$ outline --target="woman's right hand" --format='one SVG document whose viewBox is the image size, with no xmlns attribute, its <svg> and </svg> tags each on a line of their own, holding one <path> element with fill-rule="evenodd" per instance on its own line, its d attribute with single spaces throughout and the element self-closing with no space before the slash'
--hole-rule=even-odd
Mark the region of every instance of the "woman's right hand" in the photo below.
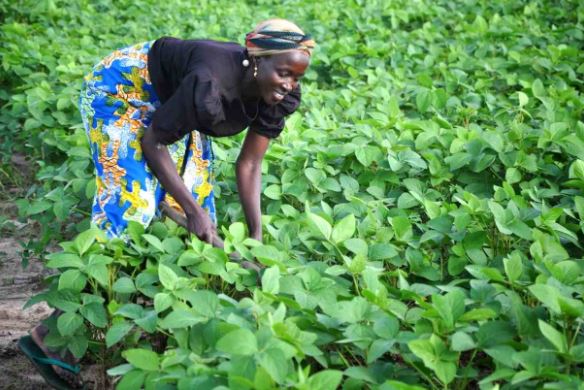
<svg viewBox="0 0 584 390">
<path fill-rule="evenodd" d="M 187 216 L 187 228 L 190 232 L 194 234 L 201 240 L 214 245 L 218 239 L 218 235 L 215 226 L 206 212 L 200 212 Z"/>
</svg>

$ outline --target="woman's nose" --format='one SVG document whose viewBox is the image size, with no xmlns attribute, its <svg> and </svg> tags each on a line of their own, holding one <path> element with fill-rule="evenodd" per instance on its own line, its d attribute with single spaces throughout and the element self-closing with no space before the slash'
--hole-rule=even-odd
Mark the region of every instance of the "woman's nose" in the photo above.
<svg viewBox="0 0 584 390">
<path fill-rule="evenodd" d="M 285 81 L 282 86 L 286 92 L 290 92 L 293 88 L 293 82 L 287 81 Z"/>
</svg>

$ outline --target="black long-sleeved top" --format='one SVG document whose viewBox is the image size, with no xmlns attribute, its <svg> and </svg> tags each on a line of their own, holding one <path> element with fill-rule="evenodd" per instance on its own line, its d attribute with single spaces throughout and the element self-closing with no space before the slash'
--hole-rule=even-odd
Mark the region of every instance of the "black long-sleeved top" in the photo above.
<svg viewBox="0 0 584 390">
<path fill-rule="evenodd" d="M 148 54 L 148 68 L 153 85 L 162 105 L 155 111 L 152 122 L 152 127 L 162 143 L 169 144 L 176 141 L 192 130 L 214 137 L 230 136 L 241 132 L 248 127 L 253 131 L 270 138 L 276 138 L 281 132 L 285 123 L 285 117 L 295 111 L 300 103 L 301 95 L 299 86 L 288 94 L 282 101 L 275 105 L 269 105 L 261 100 L 243 101 L 240 85 L 245 69 L 241 62 L 248 57 L 245 48 L 236 43 L 205 40 L 183 40 L 167 37 L 156 40 Z"/>
</svg>

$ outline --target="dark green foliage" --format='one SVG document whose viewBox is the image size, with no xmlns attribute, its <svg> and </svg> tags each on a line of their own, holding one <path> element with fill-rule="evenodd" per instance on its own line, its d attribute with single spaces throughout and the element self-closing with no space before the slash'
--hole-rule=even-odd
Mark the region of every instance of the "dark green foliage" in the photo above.
<svg viewBox="0 0 584 390">
<path fill-rule="evenodd" d="M 258 21 L 273 15 L 291 18 L 315 36 L 318 46 L 303 84 L 303 107 L 287 121 L 287 130 L 268 150 L 264 172 L 264 246 L 247 239 L 238 202 L 233 174 L 240 138 L 216 141 L 220 220 L 228 248 L 267 265 L 258 287 L 256 277 L 229 260 L 225 253 L 189 238 L 172 223 L 156 223 L 145 232 L 136 224 L 130 228 L 131 243 L 102 242 L 92 229 L 63 244 L 63 252 L 50 255 L 47 266 L 59 270 L 48 291 L 33 300 L 45 300 L 67 314 L 52 326 L 50 341 L 81 356 L 87 350 L 111 367 L 110 375 L 124 375 L 117 388 L 246 388 L 290 387 L 308 389 L 357 388 L 527 388 L 579 388 L 584 367 L 583 296 L 584 140 L 582 81 L 584 74 L 584 5 L 577 1 L 293 1 L 165 2 L 145 1 L 43 1 L 3 2 L 0 127 L 2 156 L 26 152 L 39 166 L 37 183 L 19 203 L 21 215 L 42 221 L 46 234 L 36 245 L 41 252 L 49 240 L 60 240 L 86 228 L 93 183 L 85 138 L 75 106 L 81 78 L 100 57 L 117 47 L 165 35 L 239 40 Z"/>
</svg>

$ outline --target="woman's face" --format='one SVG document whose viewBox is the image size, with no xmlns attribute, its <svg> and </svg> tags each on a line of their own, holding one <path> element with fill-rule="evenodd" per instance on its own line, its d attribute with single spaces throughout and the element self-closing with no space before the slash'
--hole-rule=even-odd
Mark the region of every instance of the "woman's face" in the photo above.
<svg viewBox="0 0 584 390">
<path fill-rule="evenodd" d="M 295 89 L 307 68 L 310 61 L 310 56 L 306 53 L 300 50 L 296 50 L 288 52 L 265 57 L 257 57 L 257 63 L 258 69 L 256 78 L 261 98 L 269 105 L 280 103 L 288 93 Z"/>
</svg>

